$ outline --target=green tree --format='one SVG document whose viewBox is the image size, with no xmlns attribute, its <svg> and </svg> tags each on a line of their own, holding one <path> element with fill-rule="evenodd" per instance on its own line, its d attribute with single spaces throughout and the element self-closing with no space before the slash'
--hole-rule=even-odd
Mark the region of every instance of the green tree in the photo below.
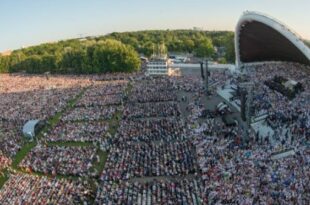
<svg viewBox="0 0 310 205">
<path fill-rule="evenodd" d="M 140 60 L 138 55 L 136 51 L 132 47 L 125 45 L 118 41 L 108 39 L 104 41 L 99 42 L 94 51 L 93 56 L 93 64 L 96 69 L 103 73 L 108 72 L 126 72 L 137 71 L 140 67 Z"/>
<path fill-rule="evenodd" d="M 7 73 L 9 72 L 10 62 L 10 57 L 8 56 L 0 56 L 0 73 Z"/>
<path fill-rule="evenodd" d="M 42 73 L 45 71 L 41 68 L 43 68 L 42 61 L 42 57 L 38 55 L 34 55 L 27 58 L 27 59 L 22 62 L 21 63 L 22 67 L 29 73 Z"/>
<path fill-rule="evenodd" d="M 225 55 L 226 61 L 230 63 L 234 63 L 235 61 L 235 50 L 234 39 L 234 35 L 232 32 L 231 34 L 229 33 L 223 42 L 224 46 L 226 49 Z"/>
<path fill-rule="evenodd" d="M 196 49 L 195 48 L 195 53 L 197 57 L 202 57 L 200 58 L 208 57 L 212 56 L 212 55 L 214 52 L 214 48 L 212 42 L 213 41 L 209 38 L 206 37 L 202 39 L 199 43 Z"/>
<path fill-rule="evenodd" d="M 191 39 L 185 39 L 184 42 L 184 51 L 185 49 L 188 53 L 192 53 L 194 49 L 195 45 L 194 41 Z"/>
<path fill-rule="evenodd" d="M 87 73 L 87 71 L 83 70 L 84 63 L 86 63 L 86 59 L 87 55 L 86 51 L 80 48 L 81 49 L 76 49 L 72 50 L 70 49 L 62 54 L 62 58 L 60 63 L 61 71 L 61 72 L 66 73 Z"/>
</svg>

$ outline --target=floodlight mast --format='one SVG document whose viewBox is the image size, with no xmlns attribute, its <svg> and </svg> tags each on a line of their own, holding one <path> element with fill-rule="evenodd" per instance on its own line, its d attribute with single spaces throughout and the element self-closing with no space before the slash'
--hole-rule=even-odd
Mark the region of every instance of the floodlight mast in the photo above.
<svg viewBox="0 0 310 205">
<path fill-rule="evenodd" d="M 246 120 L 248 127 L 250 127 L 251 121 L 251 107 L 253 99 L 253 91 L 254 83 L 252 82 L 244 82 L 239 85 L 241 89 L 245 90 L 247 94 L 246 99 L 246 104 L 245 102 L 246 108 Z"/>
<path fill-rule="evenodd" d="M 205 75 L 204 72 L 204 61 L 200 62 L 201 73 L 201 77 L 204 82 L 205 79 L 205 86 L 207 96 L 209 93 L 209 71 L 208 64 L 208 60 L 205 60 L 206 68 Z"/>
<path fill-rule="evenodd" d="M 206 83 L 205 81 L 206 85 L 206 93 L 208 96 L 209 92 L 209 71 L 208 64 L 208 60 L 206 60 L 206 78 L 205 79 Z"/>
</svg>

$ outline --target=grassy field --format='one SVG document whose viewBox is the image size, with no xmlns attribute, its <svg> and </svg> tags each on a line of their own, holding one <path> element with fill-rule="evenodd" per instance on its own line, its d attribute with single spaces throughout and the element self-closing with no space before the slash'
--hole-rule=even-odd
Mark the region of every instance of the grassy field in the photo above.
<svg viewBox="0 0 310 205">
<path fill-rule="evenodd" d="M 0 190 L 2 187 L 8 179 L 8 174 L 7 170 L 4 170 L 0 176 Z"/>
<path fill-rule="evenodd" d="M 12 163 L 12 168 L 18 170 L 18 165 L 23 159 L 31 150 L 33 148 L 36 146 L 36 142 L 34 141 L 32 142 L 26 143 L 16 155 Z"/>
</svg>

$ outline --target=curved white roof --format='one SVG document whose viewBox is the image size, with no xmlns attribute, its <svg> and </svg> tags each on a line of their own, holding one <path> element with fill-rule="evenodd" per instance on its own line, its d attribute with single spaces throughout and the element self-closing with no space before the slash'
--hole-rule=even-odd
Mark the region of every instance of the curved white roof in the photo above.
<svg viewBox="0 0 310 205">
<path fill-rule="evenodd" d="M 25 125 L 24 125 L 22 130 L 23 134 L 29 137 L 34 137 L 35 133 L 35 126 L 41 121 L 37 120 L 29 120 L 28 123 L 27 121 Z"/>
<path fill-rule="evenodd" d="M 242 26 L 243 27 L 248 23 L 254 22 L 258 22 L 270 27 L 281 34 L 283 36 L 287 39 L 297 48 L 301 51 L 304 56 L 308 59 L 310 64 L 310 51 L 309 47 L 306 46 L 302 40 L 302 38 L 289 28 L 289 27 L 275 19 L 264 14 L 258 13 L 259 12 L 246 11 L 240 18 L 235 30 L 235 43 L 236 63 L 237 67 L 239 67 L 245 62 L 242 62 L 240 54 L 240 34 L 242 30 Z M 259 36 L 256 37 L 259 38 Z"/>
</svg>

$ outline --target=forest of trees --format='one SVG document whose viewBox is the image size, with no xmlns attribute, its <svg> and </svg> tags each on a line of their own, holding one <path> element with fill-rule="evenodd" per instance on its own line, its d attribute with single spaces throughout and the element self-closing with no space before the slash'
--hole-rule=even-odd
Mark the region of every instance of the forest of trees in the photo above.
<svg viewBox="0 0 310 205">
<path fill-rule="evenodd" d="M 89 37 L 85 39 L 75 39 L 43 44 L 13 51 L 10 56 L 0 56 L 0 73 L 27 71 L 27 73 L 42 73 L 46 72 L 66 74 L 83 74 L 113 72 L 128 72 L 137 71 L 140 67 L 139 53 L 148 57 L 152 55 L 156 46 L 161 45 L 165 45 L 167 50 L 170 52 L 191 53 L 197 57 L 217 59 L 214 47 L 225 47 L 225 55 L 221 60 L 225 62 L 234 62 L 234 45 L 233 40 L 234 36 L 233 32 L 216 32 L 185 30 L 159 30 L 157 31 L 146 31 L 115 33 L 98 37 Z"/>
<path fill-rule="evenodd" d="M 28 73 L 43 73 L 48 72 L 66 74 L 87 74 L 94 73 L 117 72 L 130 72 L 140 70 L 140 61 L 138 53 L 130 46 L 112 39 L 104 39 L 99 41 L 91 40 L 79 41 L 81 40 L 75 40 L 61 41 L 57 43 L 52 43 L 44 44 L 14 51 L 10 56 L 4 56 L 0 57 L 0 73 L 25 71 Z"/>
<path fill-rule="evenodd" d="M 214 47 L 224 47 L 226 51 L 224 57 L 226 62 L 235 62 L 234 41 L 234 32 L 218 31 L 207 31 L 185 30 L 151 30 L 149 31 L 128 32 L 118 33 L 112 33 L 106 36 L 102 37 L 98 37 L 97 39 L 106 38 L 106 37 L 115 39 L 130 45 L 135 48 L 136 51 L 148 57 L 153 53 L 154 46 L 157 44 L 163 43 L 167 46 L 167 50 L 170 52 L 191 53 L 198 57 L 212 57 L 217 61 L 214 51 Z"/>
</svg>

